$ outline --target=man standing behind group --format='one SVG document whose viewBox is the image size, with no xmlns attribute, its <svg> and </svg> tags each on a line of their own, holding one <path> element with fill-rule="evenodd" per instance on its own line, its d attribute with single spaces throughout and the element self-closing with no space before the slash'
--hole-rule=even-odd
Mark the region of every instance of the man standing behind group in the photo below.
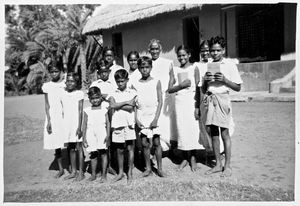
<svg viewBox="0 0 300 206">
<path fill-rule="evenodd" d="M 148 46 L 148 50 L 151 55 L 152 59 L 152 76 L 157 79 L 161 81 L 161 86 L 163 94 L 163 103 L 161 115 L 158 124 L 160 128 L 161 136 L 161 146 L 164 151 L 168 150 L 170 146 L 170 140 L 175 140 L 176 136 L 176 128 L 174 118 L 175 113 L 174 112 L 174 95 L 167 92 L 169 81 L 169 74 L 173 69 L 173 64 L 172 60 L 170 60 L 160 57 L 160 54 L 162 50 L 162 47 L 158 39 L 152 39 Z"/>
</svg>

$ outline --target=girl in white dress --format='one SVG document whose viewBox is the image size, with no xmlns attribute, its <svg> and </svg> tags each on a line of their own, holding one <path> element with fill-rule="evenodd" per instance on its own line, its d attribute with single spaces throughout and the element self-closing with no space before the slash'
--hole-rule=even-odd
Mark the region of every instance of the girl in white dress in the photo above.
<svg viewBox="0 0 300 206">
<path fill-rule="evenodd" d="M 109 142 L 110 132 L 110 124 L 108 115 L 108 111 L 109 103 L 105 102 L 100 90 L 98 87 L 94 86 L 94 87 L 89 88 L 88 95 L 91 105 L 91 106 L 84 109 L 83 130 L 83 144 L 86 149 L 90 154 L 92 174 L 89 180 L 92 181 L 96 180 L 97 157 L 101 154 L 102 169 L 101 174 L 101 178 L 100 183 L 104 182 L 108 179 L 106 178 L 107 170 L 107 165 L 108 161 L 107 152 Z"/>
<path fill-rule="evenodd" d="M 195 93 L 195 67 L 188 61 L 191 55 L 189 49 L 184 46 L 180 46 L 177 50 L 177 57 L 181 67 L 174 67 L 173 73 L 171 73 L 170 78 L 169 93 L 176 93 L 175 98 L 175 106 L 176 120 L 178 132 L 178 149 L 183 151 L 184 159 L 181 164 L 179 168 L 182 169 L 190 162 L 191 169 L 194 173 L 197 167 L 195 156 L 196 149 L 203 149 L 203 146 L 199 144 L 199 131 L 198 124 L 194 116 L 194 101 L 193 101 Z"/>
<path fill-rule="evenodd" d="M 162 93 L 161 84 L 160 80 L 154 78 L 149 75 L 152 69 L 152 61 L 149 57 L 143 56 L 138 61 L 139 70 L 142 76 L 140 80 L 133 85 L 137 91 L 137 106 L 135 116 L 136 114 L 136 125 L 140 128 L 140 132 L 139 132 L 142 144 L 146 166 L 146 169 L 142 175 L 145 177 L 151 175 L 150 154 L 150 150 L 152 146 L 155 151 L 155 154 L 157 162 L 157 174 L 161 177 L 166 176 L 162 170 L 162 148 L 160 142 L 160 132 L 158 126 L 158 122 L 160 115 L 162 107 Z"/>
<path fill-rule="evenodd" d="M 64 147 L 64 140 L 62 130 L 62 125 L 63 117 L 62 106 L 58 95 L 57 94 L 64 90 L 65 84 L 62 77 L 61 72 L 63 68 L 63 64 L 61 59 L 59 58 L 52 60 L 48 67 L 49 72 L 51 77 L 51 81 L 43 84 L 42 89 L 45 96 L 45 102 L 46 118 L 44 130 L 44 149 L 55 149 L 55 157 L 59 168 L 59 172 L 55 175 L 55 179 L 61 177 L 64 173 L 62 163 L 61 148 Z"/>
<path fill-rule="evenodd" d="M 65 143 L 67 143 L 71 162 L 71 171 L 70 175 L 66 176 L 65 179 L 69 179 L 74 178 L 79 181 L 84 179 L 83 168 L 83 158 L 82 137 L 81 139 L 82 134 L 81 130 L 82 122 L 83 105 L 84 93 L 80 90 L 78 90 L 80 85 L 79 79 L 79 75 L 76 73 L 68 73 L 66 79 L 66 90 L 63 91 L 61 95 L 61 101 L 63 106 L 64 120 L 63 126 L 64 126 Z M 76 150 L 80 151 L 79 152 L 79 173 L 77 176 L 76 157 Z"/>
</svg>

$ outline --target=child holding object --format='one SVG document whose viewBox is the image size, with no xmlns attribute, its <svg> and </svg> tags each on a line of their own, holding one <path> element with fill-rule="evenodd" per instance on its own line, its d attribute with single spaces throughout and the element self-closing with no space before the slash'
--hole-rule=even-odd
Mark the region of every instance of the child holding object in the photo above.
<svg viewBox="0 0 300 206">
<path fill-rule="evenodd" d="M 96 180 L 96 176 L 97 160 L 99 153 L 101 156 L 101 178 L 100 183 L 106 182 L 107 166 L 108 161 L 107 154 L 107 144 L 109 143 L 110 131 L 110 124 L 108 114 L 108 109 L 109 105 L 107 102 L 103 102 L 103 98 L 100 89 L 97 87 L 90 87 L 88 93 L 89 100 L 91 104 L 91 106 L 84 109 L 83 128 L 83 145 L 90 154 L 92 175 L 88 180 L 92 181 Z"/>
<path fill-rule="evenodd" d="M 124 176 L 123 164 L 124 162 L 124 153 L 125 147 L 128 151 L 128 165 L 129 167 L 127 177 L 128 183 L 131 183 L 133 179 L 132 174 L 134 158 L 134 154 L 135 140 L 136 139 L 134 127 L 135 122 L 134 119 L 134 109 L 135 105 L 136 91 L 127 87 L 128 77 L 128 73 L 125 69 L 117 70 L 114 76 L 118 89 L 113 93 L 109 99 L 110 103 L 110 107 L 112 110 L 112 118 L 111 122 L 112 134 L 112 140 L 113 146 L 117 151 L 117 155 L 119 171 L 117 176 L 112 180 L 115 182 L 121 180 Z"/>
<path fill-rule="evenodd" d="M 191 55 L 190 50 L 186 46 L 182 45 L 177 48 L 177 57 L 181 67 L 174 67 L 173 73 L 170 73 L 170 80 L 168 92 L 171 93 L 176 93 L 175 98 L 175 102 L 176 124 L 178 131 L 178 149 L 183 151 L 184 159 L 180 165 L 179 169 L 183 169 L 189 162 L 192 172 L 196 171 L 197 167 L 195 154 L 197 149 L 203 149 L 203 146 L 199 144 L 199 131 L 198 124 L 194 117 L 194 104 L 193 100 L 195 95 L 195 66 L 190 63 L 189 59 Z"/>
<path fill-rule="evenodd" d="M 66 81 L 66 90 L 63 91 L 61 95 L 61 100 L 63 107 L 64 120 L 63 121 L 65 139 L 65 143 L 67 143 L 67 148 L 69 152 L 71 164 L 71 173 L 63 179 L 77 178 L 75 179 L 80 182 L 84 178 L 83 169 L 83 162 L 84 156 L 83 158 L 82 137 L 81 139 L 82 134 L 81 130 L 82 122 L 83 105 L 84 93 L 79 89 L 80 83 L 79 74 L 71 72 L 67 74 Z M 79 153 L 79 174 L 77 174 L 76 159 L 76 151 L 80 152 Z"/>
<path fill-rule="evenodd" d="M 206 172 L 207 175 L 218 172 L 222 172 L 222 176 L 229 176 L 233 173 L 230 165 L 231 155 L 231 141 L 229 131 L 232 119 L 232 112 L 231 103 L 229 95 L 229 90 L 240 91 L 242 80 L 239 74 L 236 64 L 231 61 L 228 61 L 224 58 L 226 43 L 223 37 L 216 36 L 211 38 L 209 42 L 210 44 L 210 53 L 213 60 L 211 67 L 208 67 L 203 79 L 202 88 L 205 94 L 200 105 L 201 117 L 206 127 L 208 132 L 211 136 L 212 140 L 214 153 L 216 158 L 216 166 Z M 220 152 L 219 130 L 224 144 L 225 154 L 225 164 L 223 169 Z"/>
<path fill-rule="evenodd" d="M 44 130 L 44 149 L 55 149 L 55 158 L 58 164 L 59 172 L 55 176 L 55 178 L 59 178 L 64 174 L 64 170 L 62 164 L 61 148 L 64 147 L 64 143 L 62 123 L 63 119 L 63 111 L 61 103 L 58 95 L 56 95 L 65 89 L 65 83 L 62 79 L 61 72 L 63 69 L 63 64 L 62 57 L 58 57 L 52 59 L 48 66 L 48 70 L 50 74 L 51 81 L 43 84 L 42 89 L 45 95 L 45 104 L 46 118 Z"/>
<path fill-rule="evenodd" d="M 138 61 L 138 68 L 141 74 L 140 80 L 135 83 L 134 87 L 137 91 L 136 121 L 137 125 L 141 129 L 139 133 L 140 135 L 146 165 L 146 169 L 142 175 L 144 177 L 149 176 L 152 172 L 150 162 L 150 151 L 153 145 L 157 162 L 157 172 L 158 176 L 162 177 L 166 176 L 162 169 L 162 148 L 160 144 L 160 134 L 158 126 L 158 122 L 162 107 L 162 93 L 161 84 L 160 80 L 154 78 L 150 75 L 152 68 L 152 61 L 149 57 L 143 56 Z"/>
</svg>

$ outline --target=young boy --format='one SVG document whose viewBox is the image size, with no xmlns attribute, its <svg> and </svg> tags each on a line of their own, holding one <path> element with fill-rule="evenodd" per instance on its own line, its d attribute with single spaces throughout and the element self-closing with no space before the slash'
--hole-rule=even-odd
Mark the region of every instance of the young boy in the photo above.
<svg viewBox="0 0 300 206">
<path fill-rule="evenodd" d="M 229 90 L 240 91 L 242 81 L 235 63 L 228 61 L 224 58 L 226 42 L 223 37 L 216 36 L 211 38 L 209 42 L 211 58 L 213 59 L 214 67 L 220 69 L 215 69 L 215 73 L 211 72 L 208 66 L 208 70 L 204 75 L 202 87 L 205 93 L 200 106 L 201 116 L 212 139 L 214 154 L 216 158 L 216 166 L 206 172 L 207 175 L 218 172 L 222 172 L 222 176 L 231 176 L 232 170 L 230 165 L 231 155 L 231 141 L 229 131 L 230 123 L 232 116 L 231 102 L 229 96 Z M 222 164 L 220 154 L 220 150 L 219 131 L 221 132 L 221 136 L 224 143 L 225 153 L 225 160 L 224 171 Z"/>
<path fill-rule="evenodd" d="M 142 143 L 146 166 L 146 169 L 141 176 L 145 177 L 151 175 L 150 154 L 150 150 L 152 147 L 152 141 L 153 143 L 153 149 L 154 149 L 157 162 L 157 174 L 161 177 L 166 176 L 162 170 L 162 148 L 160 144 L 160 133 L 158 130 L 158 120 L 161 112 L 162 106 L 162 91 L 161 84 L 160 80 L 154 78 L 150 76 L 152 68 L 152 61 L 149 57 L 143 56 L 138 61 L 138 68 L 141 74 L 142 78 L 137 82 L 133 85 L 137 91 L 138 96 L 137 96 L 136 119 L 137 126 L 141 129 L 140 136 Z"/>
<path fill-rule="evenodd" d="M 90 88 L 94 86 L 98 87 L 101 91 L 103 97 L 107 100 L 107 99 L 112 92 L 116 89 L 114 85 L 109 79 L 110 72 L 111 72 L 109 68 L 110 66 L 105 64 L 105 63 L 104 59 L 101 59 L 99 63 L 96 64 L 97 76 L 98 79 L 91 84 L 90 87 Z"/>
<path fill-rule="evenodd" d="M 109 99 L 110 103 L 110 107 L 112 111 L 112 120 L 111 124 L 112 130 L 112 139 L 113 145 L 117 150 L 117 155 L 119 171 L 118 175 L 113 179 L 113 183 L 120 180 L 124 177 L 123 165 L 124 159 L 124 151 L 125 147 L 129 152 L 128 159 L 128 163 L 129 167 L 127 177 L 129 183 L 133 180 L 132 173 L 134 158 L 134 143 L 136 138 L 135 134 L 134 125 L 134 109 L 135 105 L 136 91 L 127 87 L 128 77 L 128 73 L 125 69 L 121 69 L 117 70 L 114 76 L 116 83 L 118 87 Z"/>
</svg>

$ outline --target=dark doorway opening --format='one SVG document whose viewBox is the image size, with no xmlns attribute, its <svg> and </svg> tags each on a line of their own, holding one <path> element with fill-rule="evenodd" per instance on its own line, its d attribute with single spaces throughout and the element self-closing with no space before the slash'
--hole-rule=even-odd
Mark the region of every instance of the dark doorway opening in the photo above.
<svg viewBox="0 0 300 206">
<path fill-rule="evenodd" d="M 124 66 L 123 59 L 123 54 L 122 37 L 122 33 L 115 33 L 113 34 L 112 35 L 112 44 L 115 50 L 115 60 L 118 65 Z"/>
<path fill-rule="evenodd" d="M 199 20 L 198 16 L 194 17 L 191 17 L 183 19 L 183 39 L 184 45 L 188 46 L 191 50 L 191 56 L 190 60 L 192 63 L 200 60 L 199 53 L 199 47 L 200 43 L 199 34 Z"/>
</svg>

